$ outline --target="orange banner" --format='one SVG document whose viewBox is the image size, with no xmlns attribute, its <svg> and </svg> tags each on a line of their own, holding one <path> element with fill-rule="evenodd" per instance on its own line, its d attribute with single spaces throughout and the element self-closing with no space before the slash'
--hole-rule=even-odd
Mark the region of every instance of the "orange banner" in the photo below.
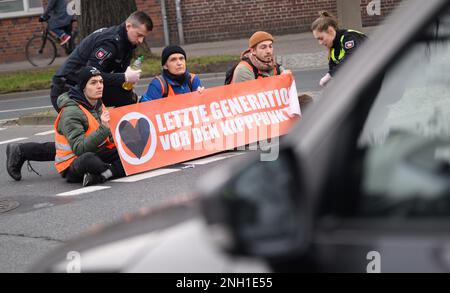
<svg viewBox="0 0 450 293">
<path fill-rule="evenodd" d="M 213 88 L 205 90 L 202 94 L 196 92 L 113 109 L 110 112 L 111 120 L 110 125 L 121 160 L 127 175 L 131 175 L 209 155 L 252 143 L 286 134 L 290 128 L 300 115 L 300 110 L 295 82 L 291 74 L 279 76 Z"/>
</svg>

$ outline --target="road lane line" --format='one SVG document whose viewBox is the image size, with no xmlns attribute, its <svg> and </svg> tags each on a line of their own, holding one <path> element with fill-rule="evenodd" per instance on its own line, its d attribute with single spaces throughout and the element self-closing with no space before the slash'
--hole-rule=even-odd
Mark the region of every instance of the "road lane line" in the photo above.
<svg viewBox="0 0 450 293">
<path fill-rule="evenodd" d="M 4 113 L 17 112 L 30 110 L 43 109 L 47 108 L 51 108 L 54 106 L 42 106 L 40 107 L 23 108 L 18 109 L 4 110 L 0 111 L 0 113 Z"/>
<path fill-rule="evenodd" d="M 219 155 L 207 158 L 191 161 L 183 163 L 185 165 L 204 165 L 219 161 L 237 156 L 245 154 L 245 152 L 240 152 L 242 153 L 236 153 L 224 155 Z"/>
<path fill-rule="evenodd" d="M 7 140 L 9 141 L 4 141 L 0 142 L 0 145 L 11 143 L 24 140 L 29 139 L 27 138 L 15 138 L 17 139 Z"/>
<path fill-rule="evenodd" d="M 176 172 L 181 171 L 180 169 L 160 169 L 156 170 L 128 177 L 117 179 L 110 182 L 121 183 L 132 183 L 160 176 L 165 175 Z"/>
<path fill-rule="evenodd" d="M 6 130 L 6 128 L 0 128 L 0 131 Z"/>
<path fill-rule="evenodd" d="M 54 134 L 54 130 L 49 131 L 35 134 L 35 136 L 44 136 L 52 134 Z"/>
<path fill-rule="evenodd" d="M 71 191 L 58 194 L 55 196 L 62 197 L 66 197 L 80 195 L 94 192 L 111 188 L 110 186 L 89 186 L 91 187 L 87 187 Z"/>
<path fill-rule="evenodd" d="M 21 98 L 15 98 L 13 97 L 9 99 L 1 100 L 0 99 L 0 104 L 3 103 L 9 103 L 13 102 L 15 103 L 19 101 L 25 101 L 35 99 L 47 99 L 46 101 L 50 100 L 49 99 L 49 95 L 45 95 L 47 96 L 32 96 Z"/>
</svg>

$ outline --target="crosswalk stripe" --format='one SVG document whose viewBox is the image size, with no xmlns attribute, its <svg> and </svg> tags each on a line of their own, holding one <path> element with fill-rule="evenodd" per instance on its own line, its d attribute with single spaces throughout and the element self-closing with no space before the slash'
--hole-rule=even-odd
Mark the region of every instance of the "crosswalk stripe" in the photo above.
<svg viewBox="0 0 450 293">
<path fill-rule="evenodd" d="M 180 169 L 159 169 L 157 170 L 156 170 L 128 177 L 117 179 L 110 182 L 121 183 L 132 183 L 160 176 L 180 171 Z"/>
<path fill-rule="evenodd" d="M 35 136 L 44 136 L 52 134 L 54 134 L 54 130 L 49 131 L 35 134 Z"/>
<path fill-rule="evenodd" d="M 241 155 L 245 154 L 245 152 L 238 152 L 240 153 L 235 153 L 223 155 L 219 155 L 202 159 L 191 161 L 183 163 L 185 165 L 204 165 L 218 161 L 230 158 Z"/>
<path fill-rule="evenodd" d="M 18 138 L 10 140 L 0 142 L 0 145 L 11 143 L 24 140 L 29 139 L 27 138 Z"/>
<path fill-rule="evenodd" d="M 56 195 L 59 197 L 65 197 L 78 195 L 90 193 L 94 192 L 111 188 L 110 186 L 89 186 L 91 187 L 87 187 L 71 191 L 58 194 Z"/>
</svg>

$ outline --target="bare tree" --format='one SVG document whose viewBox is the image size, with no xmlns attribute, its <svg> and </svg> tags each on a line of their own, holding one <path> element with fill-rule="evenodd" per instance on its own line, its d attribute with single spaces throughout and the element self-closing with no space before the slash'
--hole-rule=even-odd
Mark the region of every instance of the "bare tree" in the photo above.
<svg viewBox="0 0 450 293">
<path fill-rule="evenodd" d="M 78 18 L 79 28 L 81 38 L 85 37 L 97 29 L 117 25 L 125 21 L 131 13 L 137 10 L 135 0 L 81 0 L 81 14 Z M 145 42 L 140 48 L 146 53 L 152 53 Z"/>
</svg>

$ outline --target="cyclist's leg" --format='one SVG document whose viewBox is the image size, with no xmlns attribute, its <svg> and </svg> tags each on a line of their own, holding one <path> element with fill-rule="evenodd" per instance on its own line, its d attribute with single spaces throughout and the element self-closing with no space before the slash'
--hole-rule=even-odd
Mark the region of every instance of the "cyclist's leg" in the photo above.
<svg viewBox="0 0 450 293">
<path fill-rule="evenodd" d="M 52 28 L 51 31 L 56 34 L 56 35 L 60 40 L 66 33 L 64 29 L 65 28 Z"/>
<path fill-rule="evenodd" d="M 56 34 L 58 38 L 61 42 L 60 45 L 63 45 L 67 43 L 71 39 L 71 35 L 66 33 L 65 28 L 66 27 L 60 27 L 56 28 L 52 28 L 51 31 Z"/>
<path fill-rule="evenodd" d="M 70 55 L 75 48 L 76 44 L 75 43 L 75 37 L 77 37 L 73 34 L 72 25 L 73 24 L 71 24 L 64 27 L 63 28 L 66 34 L 71 37 L 66 45 L 68 45 L 65 47 L 67 55 Z"/>
<path fill-rule="evenodd" d="M 72 24 L 65 26 L 62 28 L 66 34 L 73 36 L 72 35 L 72 30 L 73 32 L 72 25 Z"/>
</svg>

